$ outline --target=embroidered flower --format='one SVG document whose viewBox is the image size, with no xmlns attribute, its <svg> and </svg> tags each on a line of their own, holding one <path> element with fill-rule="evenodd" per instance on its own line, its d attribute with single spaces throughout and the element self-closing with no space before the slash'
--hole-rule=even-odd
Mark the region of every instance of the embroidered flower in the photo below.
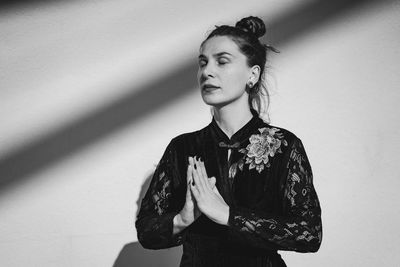
<svg viewBox="0 0 400 267">
<path fill-rule="evenodd" d="M 282 145 L 287 146 L 287 141 L 283 139 L 283 135 L 278 128 L 271 128 L 265 127 L 258 129 L 260 134 L 251 135 L 249 139 L 250 143 L 246 146 L 238 151 L 244 154 L 243 158 L 237 162 L 231 165 L 229 172 L 229 177 L 233 178 L 236 174 L 237 168 L 243 171 L 243 164 L 249 164 L 249 170 L 256 169 L 260 174 L 265 168 L 270 167 L 270 160 L 274 155 L 278 153 L 282 153 L 281 147 Z"/>
<path fill-rule="evenodd" d="M 252 135 L 249 139 L 250 143 L 245 149 L 241 149 L 240 152 L 245 153 L 246 157 L 246 164 L 249 164 L 249 170 L 254 168 L 260 173 L 265 167 L 269 167 L 270 163 L 269 159 L 273 157 L 277 153 L 282 153 L 281 146 L 282 144 L 287 146 L 287 141 L 283 138 L 283 134 L 279 132 L 279 129 L 273 128 L 264 127 L 259 129 L 260 134 Z"/>
</svg>

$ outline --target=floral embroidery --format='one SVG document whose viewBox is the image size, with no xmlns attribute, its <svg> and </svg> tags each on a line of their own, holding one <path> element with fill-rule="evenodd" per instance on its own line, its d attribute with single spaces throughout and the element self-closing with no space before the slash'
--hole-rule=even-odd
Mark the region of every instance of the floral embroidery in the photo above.
<svg viewBox="0 0 400 267">
<path fill-rule="evenodd" d="M 238 167 L 242 172 L 244 164 L 249 164 L 249 170 L 253 169 L 255 168 L 260 174 L 266 167 L 270 167 L 270 156 L 271 158 L 278 153 L 282 153 L 281 145 L 288 146 L 287 140 L 283 139 L 283 134 L 276 128 L 271 128 L 266 127 L 258 129 L 261 134 L 254 134 L 249 138 L 250 144 L 245 148 L 238 150 L 245 155 L 237 162 L 232 164 L 229 170 L 229 177 L 232 178 L 236 175 L 237 169 Z"/>
</svg>

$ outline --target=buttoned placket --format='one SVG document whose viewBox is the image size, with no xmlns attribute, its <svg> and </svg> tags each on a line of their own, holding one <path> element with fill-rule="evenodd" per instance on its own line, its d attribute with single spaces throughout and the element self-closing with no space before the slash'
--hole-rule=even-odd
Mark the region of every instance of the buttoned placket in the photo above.
<svg viewBox="0 0 400 267">
<path fill-rule="evenodd" d="M 232 193 L 234 181 L 234 177 L 230 177 L 230 168 L 233 163 L 234 159 L 238 157 L 234 155 L 236 149 L 238 152 L 241 148 L 245 147 L 245 143 L 248 139 L 247 132 L 252 129 L 259 120 L 255 115 L 250 121 L 229 138 L 216 123 L 215 119 L 211 122 L 212 127 L 215 131 L 213 132 L 217 135 L 214 137 L 218 140 L 216 144 L 219 151 L 221 148 L 224 152 L 224 156 L 220 159 L 224 159 L 225 170 L 221 173 L 222 177 L 226 175 L 226 181 L 229 185 L 231 193 Z"/>
</svg>

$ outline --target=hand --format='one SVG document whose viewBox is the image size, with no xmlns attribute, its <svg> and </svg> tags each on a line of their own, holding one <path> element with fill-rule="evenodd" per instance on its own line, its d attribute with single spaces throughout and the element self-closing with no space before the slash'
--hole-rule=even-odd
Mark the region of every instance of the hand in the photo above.
<svg viewBox="0 0 400 267">
<path fill-rule="evenodd" d="M 210 219 L 219 224 L 228 225 L 229 211 L 229 207 L 224 200 L 220 194 L 215 184 L 215 177 L 208 178 L 205 167 L 204 162 L 195 158 L 193 159 L 189 158 L 189 164 L 193 166 L 191 166 L 194 184 L 190 182 L 190 188 L 193 195 L 196 201 L 198 207 L 200 211 L 204 214 Z"/>
<path fill-rule="evenodd" d="M 198 209 L 197 204 L 193 201 L 192 194 L 190 189 L 190 185 L 193 181 L 193 176 L 192 171 L 193 173 L 193 168 L 191 164 L 189 164 L 187 170 L 187 180 L 186 178 L 187 184 L 186 197 L 184 206 L 180 212 L 179 214 L 182 222 L 185 226 L 188 226 L 196 220 L 201 214 L 200 210 Z"/>
<path fill-rule="evenodd" d="M 191 185 L 193 182 L 193 177 L 194 165 L 193 158 L 189 156 L 189 164 L 187 170 L 187 186 L 186 197 L 184 206 L 178 215 L 176 219 L 178 224 L 183 227 L 187 227 L 188 226 L 196 220 L 201 214 L 201 212 L 198 207 L 196 202 L 194 201 L 191 190 Z M 215 186 L 216 180 L 214 176 L 210 180 L 210 185 L 213 189 Z"/>
</svg>

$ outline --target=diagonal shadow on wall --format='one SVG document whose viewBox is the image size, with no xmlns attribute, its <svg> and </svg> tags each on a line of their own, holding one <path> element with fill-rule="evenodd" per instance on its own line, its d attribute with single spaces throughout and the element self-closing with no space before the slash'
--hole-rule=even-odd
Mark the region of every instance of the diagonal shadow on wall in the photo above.
<svg viewBox="0 0 400 267">
<path fill-rule="evenodd" d="M 37 8 L 42 6 L 46 6 L 54 4 L 59 4 L 63 2 L 64 1 L 56 0 L 2 0 L 0 3 L 0 15 L 3 14 L 10 12 L 14 12 L 24 8 L 29 8 L 33 7 Z M 67 2 L 72 2 L 73 0 L 69 1 Z"/>
<path fill-rule="evenodd" d="M 140 88 L 135 88 L 134 92 L 117 101 L 110 103 L 106 106 L 87 115 L 31 143 L 0 158 L 0 191 L 12 186 L 21 183 L 24 179 L 45 167 L 57 162 L 68 156 L 81 150 L 113 132 L 133 123 L 144 116 L 162 108 L 191 91 L 187 88 L 192 88 L 196 86 L 196 73 L 197 69 L 196 60 L 193 58 L 178 68 L 170 72 Z M 343 12 L 357 7 L 372 0 L 358 0 L 348 1 L 344 0 L 332 1 L 320 1 L 310 1 L 298 9 L 285 14 L 273 21 L 263 18 L 269 23 L 270 34 L 267 41 L 279 47 L 314 28 L 322 26 Z"/>
<path fill-rule="evenodd" d="M 129 125 L 142 118 L 147 114 L 160 109 L 173 101 L 179 100 L 179 97 L 189 92 L 189 88 L 193 88 L 196 84 L 196 76 L 197 68 L 195 64 L 186 64 L 181 68 L 177 69 L 172 73 L 167 73 L 162 77 L 149 83 L 144 87 L 127 96 L 112 103 L 107 106 L 73 122 L 22 148 L 0 158 L 0 190 L 3 190 L 12 185 L 16 185 L 24 180 L 23 179 L 48 166 L 90 145 L 117 130 Z M 192 62 L 196 62 L 193 58 Z"/>
</svg>

